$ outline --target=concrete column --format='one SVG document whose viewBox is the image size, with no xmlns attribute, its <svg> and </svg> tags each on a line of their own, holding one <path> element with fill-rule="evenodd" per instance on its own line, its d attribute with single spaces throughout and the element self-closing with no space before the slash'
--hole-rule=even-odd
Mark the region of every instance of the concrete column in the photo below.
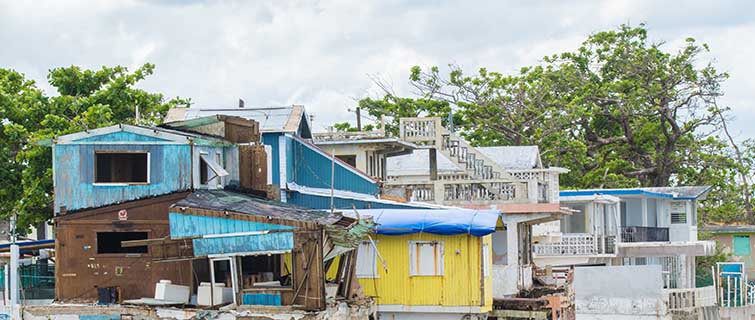
<svg viewBox="0 0 755 320">
<path fill-rule="evenodd" d="M 507 251 L 507 261 L 509 265 L 513 266 L 517 266 L 517 271 L 519 264 L 519 250 L 518 223 L 514 222 L 507 222 L 506 225 Z"/>
<path fill-rule="evenodd" d="M 648 211 L 647 200 L 648 199 L 644 198 L 642 200 L 642 225 L 644 226 L 648 226 Z"/>
<path fill-rule="evenodd" d="M 19 281 L 18 277 L 19 255 L 19 246 L 13 243 L 10 248 L 11 253 L 9 270 L 10 280 L 10 303 L 12 310 L 13 315 L 13 319 L 20 319 L 19 294 Z"/>
<path fill-rule="evenodd" d="M 429 154 L 430 178 L 431 181 L 434 181 L 438 179 L 437 155 L 437 149 L 433 148 L 430 148 L 428 154 Z"/>
</svg>

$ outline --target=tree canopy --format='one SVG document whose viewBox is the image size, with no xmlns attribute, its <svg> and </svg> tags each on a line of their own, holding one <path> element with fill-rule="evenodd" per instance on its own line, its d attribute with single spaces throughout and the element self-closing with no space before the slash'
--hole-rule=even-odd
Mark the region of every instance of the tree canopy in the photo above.
<svg viewBox="0 0 755 320">
<path fill-rule="evenodd" d="M 753 219 L 749 183 L 753 173 L 753 144 L 751 140 L 743 143 L 724 138 L 721 132 L 730 116 L 728 108 L 719 106 L 716 100 L 723 95 L 721 85 L 729 75 L 718 71 L 713 63 L 700 61 L 709 48 L 689 37 L 678 50 L 668 51 L 664 43 L 649 42 L 645 26 L 625 26 L 591 35 L 576 50 L 544 57 L 541 64 L 523 67 L 518 73 L 508 75 L 482 68 L 469 75 L 458 65 L 450 65 L 445 73 L 438 67 L 423 68 L 416 66 L 411 69 L 410 82 L 419 94 L 414 97 L 399 97 L 389 90 L 379 99 L 365 98 L 358 104 L 372 116 L 384 116 L 389 130 L 395 128 L 399 117 L 439 116 L 446 120 L 451 112 L 455 128 L 473 145 L 539 145 L 544 163 L 569 168 L 569 173 L 562 176 L 562 186 L 568 188 L 664 186 L 675 185 L 712 185 L 714 189 L 703 213 L 706 218 L 727 221 Z"/>
<path fill-rule="evenodd" d="M 57 90 L 57 95 L 46 95 L 36 84 L 17 71 L 0 68 L 0 152 L 0 181 L 4 181 L 0 193 L 0 217 L 6 218 L 17 211 L 19 218 L 18 227 L 25 228 L 49 219 L 52 214 L 52 159 L 51 148 L 36 143 L 56 136 L 119 123 L 136 123 L 135 110 L 139 110 L 139 124 L 155 124 L 160 123 L 170 106 L 188 104 L 188 100 L 177 98 L 166 100 L 162 94 L 148 92 L 135 86 L 154 72 L 154 65 L 146 64 L 132 71 L 120 66 L 102 68 L 98 70 L 88 70 L 75 66 L 51 69 L 47 78 L 50 85 Z"/>
</svg>

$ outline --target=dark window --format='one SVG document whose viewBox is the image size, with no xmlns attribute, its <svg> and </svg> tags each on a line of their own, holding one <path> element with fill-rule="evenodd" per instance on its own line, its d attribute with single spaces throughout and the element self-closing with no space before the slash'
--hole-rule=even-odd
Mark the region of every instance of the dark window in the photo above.
<svg viewBox="0 0 755 320">
<path fill-rule="evenodd" d="M 207 163 L 204 159 L 200 158 L 200 184 L 205 185 L 208 183 L 209 177 L 209 168 Z"/>
<path fill-rule="evenodd" d="M 95 155 L 95 183 L 148 183 L 148 153 L 143 152 L 135 153 L 123 153 L 97 152 Z"/>
<path fill-rule="evenodd" d="M 147 253 L 148 251 L 148 246 L 126 247 L 122 247 L 121 242 L 123 241 L 140 240 L 144 240 L 148 239 L 148 232 L 97 232 L 97 254 L 112 254 Z"/>
<path fill-rule="evenodd" d="M 351 166 L 354 167 L 356 167 L 356 155 L 336 155 L 336 159 L 337 158 L 345 162 Z"/>
</svg>

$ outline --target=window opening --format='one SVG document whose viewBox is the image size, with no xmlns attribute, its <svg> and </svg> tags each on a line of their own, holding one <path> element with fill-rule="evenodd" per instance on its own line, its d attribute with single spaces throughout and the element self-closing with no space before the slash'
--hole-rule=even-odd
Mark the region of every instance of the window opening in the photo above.
<svg viewBox="0 0 755 320">
<path fill-rule="evenodd" d="M 148 246 L 123 247 L 121 241 L 144 240 L 148 239 L 148 232 L 97 232 L 97 254 L 133 254 L 148 253 Z"/>
<path fill-rule="evenodd" d="M 149 161 L 149 154 L 146 152 L 95 152 L 95 183 L 149 183 L 148 173 Z"/>
</svg>

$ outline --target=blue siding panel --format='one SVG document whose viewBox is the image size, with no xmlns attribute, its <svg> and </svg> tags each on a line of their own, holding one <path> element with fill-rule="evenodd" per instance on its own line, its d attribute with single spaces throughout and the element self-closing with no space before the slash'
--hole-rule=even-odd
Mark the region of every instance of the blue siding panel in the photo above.
<svg viewBox="0 0 755 320">
<path fill-rule="evenodd" d="M 352 199 L 344 198 L 334 197 L 334 207 L 337 209 L 352 209 L 352 205 L 359 209 L 415 209 L 419 208 L 423 209 L 427 209 L 427 207 L 408 204 L 395 203 L 395 204 Z M 326 210 L 330 209 L 330 197 L 328 196 L 305 194 L 298 192 L 287 192 L 288 196 L 288 203 L 291 204 L 312 209 L 317 209 Z"/>
<path fill-rule="evenodd" d="M 242 305 L 266 305 L 281 306 L 281 294 L 251 293 L 243 293 L 242 296 Z"/>
<path fill-rule="evenodd" d="M 291 158 L 289 164 L 288 182 L 294 182 L 299 185 L 316 188 L 331 189 L 331 175 L 332 159 L 330 156 L 324 155 L 312 149 L 317 147 L 306 145 L 299 140 L 287 137 L 287 144 L 291 145 L 290 149 Z M 337 161 L 335 162 L 334 189 L 374 195 L 378 194 L 379 188 L 375 181 L 364 176 L 356 173 L 347 165 Z"/>
<path fill-rule="evenodd" d="M 169 214 L 170 232 L 171 238 L 181 238 L 214 234 L 220 234 L 267 230 L 293 230 L 293 227 L 280 225 L 230 219 L 189 215 L 172 212 Z M 193 240 L 194 254 L 198 256 L 213 254 L 222 254 L 279 250 L 291 250 L 293 246 L 293 233 L 284 232 L 259 235 L 239 236 Z"/>
<path fill-rule="evenodd" d="M 134 144 L 97 145 L 93 144 L 60 144 L 54 146 L 55 212 L 59 213 L 62 206 L 71 211 L 81 209 L 99 207 L 105 205 L 172 193 L 173 192 L 189 190 L 191 186 L 191 156 L 190 145 L 176 144 Z M 120 186 L 94 185 L 94 160 L 95 151 L 146 151 L 150 153 L 150 183 L 146 185 L 124 185 Z"/>
<path fill-rule="evenodd" d="M 263 133 L 262 136 L 262 143 L 271 147 L 272 168 L 267 168 L 272 171 L 272 184 L 280 185 L 280 169 L 279 146 L 279 139 L 280 133 Z"/>
</svg>

